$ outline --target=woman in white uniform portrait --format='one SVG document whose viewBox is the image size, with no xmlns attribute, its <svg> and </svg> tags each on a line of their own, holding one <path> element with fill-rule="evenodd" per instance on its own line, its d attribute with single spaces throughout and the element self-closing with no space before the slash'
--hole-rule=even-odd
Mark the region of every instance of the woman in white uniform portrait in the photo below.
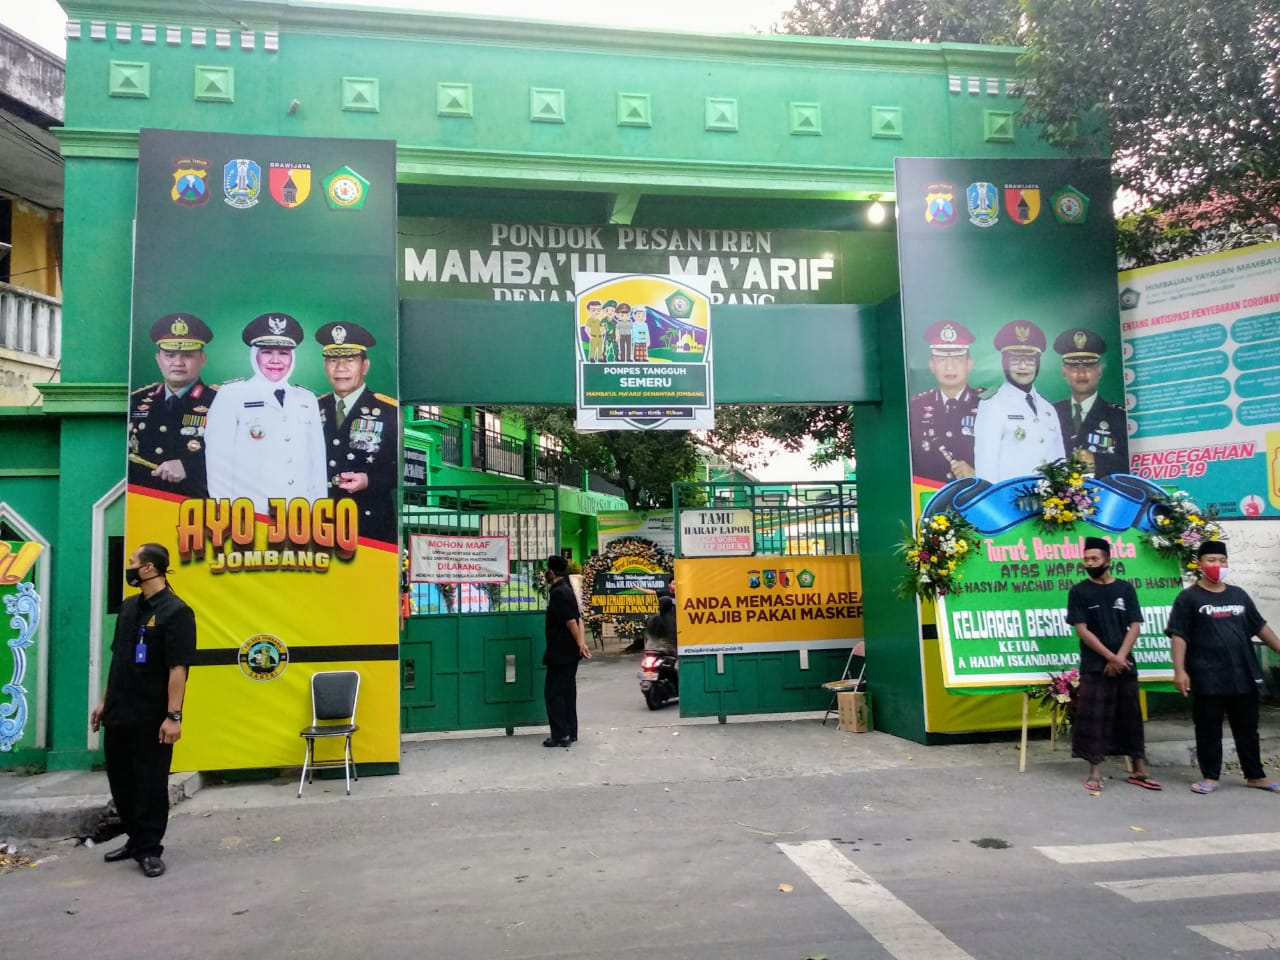
<svg viewBox="0 0 1280 960">
<path fill-rule="evenodd" d="M 209 410 L 206 423 L 205 448 L 209 495 L 213 498 L 247 498 L 253 501 L 255 513 L 269 515 L 268 501 L 272 498 L 317 500 L 327 496 L 323 430 L 316 395 L 306 388 L 288 382 L 294 366 L 295 351 L 304 334 L 301 323 L 284 313 L 266 313 L 256 318 L 244 328 L 242 338 L 250 348 L 251 378 L 224 383 Z"/>
</svg>

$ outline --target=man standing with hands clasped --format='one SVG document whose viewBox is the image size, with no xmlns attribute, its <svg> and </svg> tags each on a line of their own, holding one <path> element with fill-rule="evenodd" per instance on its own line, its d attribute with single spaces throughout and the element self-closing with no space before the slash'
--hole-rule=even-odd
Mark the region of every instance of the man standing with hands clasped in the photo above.
<svg viewBox="0 0 1280 960">
<path fill-rule="evenodd" d="M 1144 618 L 1132 583 L 1114 578 L 1110 572 L 1110 543 L 1102 537 L 1086 537 L 1083 561 L 1088 579 L 1074 585 L 1068 593 L 1067 622 L 1074 625 L 1080 644 L 1080 678 L 1076 714 L 1073 724 L 1072 756 L 1087 760 L 1090 769 L 1084 787 L 1095 794 L 1103 789 L 1101 763 L 1110 753 L 1130 756 L 1133 770 L 1126 782 L 1151 790 L 1161 790 L 1161 785 L 1149 776 L 1145 761 L 1145 737 L 1139 699 L 1138 674 L 1130 656 Z"/>
<path fill-rule="evenodd" d="M 194 612 L 168 588 L 166 577 L 169 560 L 167 548 L 150 542 L 137 548 L 129 557 L 125 573 L 126 583 L 141 590 L 124 600 L 119 611 L 112 646 L 112 661 L 103 700 L 89 715 L 93 731 L 105 724 L 104 752 L 110 790 L 127 837 L 124 845 L 103 855 L 107 863 L 135 859 L 148 878 L 158 877 L 165 872 L 162 844 L 169 812 L 168 779 L 174 744 L 182 737 L 182 712 L 188 669 L 197 648 Z"/>
<path fill-rule="evenodd" d="M 1251 598 L 1242 588 L 1225 583 L 1228 573 L 1227 546 L 1221 541 L 1203 541 L 1197 551 L 1200 575 L 1197 581 L 1177 595 L 1165 628 L 1171 639 L 1175 684 L 1180 692 L 1191 697 L 1198 763 L 1203 778 L 1191 786 L 1192 793 L 1209 794 L 1218 790 L 1222 759 L 1222 721 L 1224 713 L 1229 723 L 1240 764 L 1248 786 L 1280 794 L 1280 784 L 1267 777 L 1261 761 L 1259 735 L 1259 689 L 1264 679 L 1250 639 L 1255 636 L 1280 653 L 1280 639 L 1260 614 Z"/>
<path fill-rule="evenodd" d="M 546 650 L 542 659 L 546 669 L 544 696 L 551 734 L 543 742 L 543 747 L 568 747 L 577 740 L 578 728 L 576 705 L 576 673 L 580 659 L 591 659 L 591 654 L 584 638 L 580 610 L 568 573 L 568 563 L 564 557 L 552 554 L 547 561 L 546 580 L 550 584 L 545 621 Z"/>
</svg>

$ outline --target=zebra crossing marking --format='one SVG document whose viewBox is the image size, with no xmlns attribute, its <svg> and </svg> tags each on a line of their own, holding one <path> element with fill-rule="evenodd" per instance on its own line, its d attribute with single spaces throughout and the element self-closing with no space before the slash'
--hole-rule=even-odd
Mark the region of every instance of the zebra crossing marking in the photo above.
<svg viewBox="0 0 1280 960">
<path fill-rule="evenodd" d="M 1038 846 L 1033 848 L 1050 859 L 1063 864 L 1108 863 L 1138 860 L 1225 854 L 1274 852 L 1280 850 L 1280 833 L 1261 833 L 1106 843 L 1053 846 Z"/>
</svg>

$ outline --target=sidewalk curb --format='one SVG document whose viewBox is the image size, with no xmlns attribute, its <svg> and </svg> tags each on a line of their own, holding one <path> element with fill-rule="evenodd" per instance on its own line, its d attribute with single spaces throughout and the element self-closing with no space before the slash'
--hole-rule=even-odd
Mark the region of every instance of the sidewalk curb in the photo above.
<svg viewBox="0 0 1280 960">
<path fill-rule="evenodd" d="M 104 773 L 101 784 L 105 791 L 72 795 L 24 798 L 0 798 L 0 837 L 52 838 L 91 837 L 96 833 L 101 822 L 111 813 L 111 798 Z M 196 794 L 205 785 L 203 776 L 200 772 L 170 774 L 168 789 L 170 809 Z"/>
</svg>

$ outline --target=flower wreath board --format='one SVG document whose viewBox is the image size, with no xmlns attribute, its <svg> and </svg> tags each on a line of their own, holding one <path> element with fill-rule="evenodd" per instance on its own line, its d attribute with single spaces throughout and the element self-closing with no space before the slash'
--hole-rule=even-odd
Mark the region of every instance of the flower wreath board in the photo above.
<svg viewBox="0 0 1280 960">
<path fill-rule="evenodd" d="M 974 478 L 953 481 L 934 493 L 923 504 L 919 529 L 901 544 L 906 568 L 901 592 L 934 601 L 945 687 L 954 694 L 1026 693 L 1079 666 L 1079 642 L 1073 626 L 1065 622 L 1069 589 L 1085 578 L 1082 561 L 1086 536 L 1105 537 L 1111 544 L 1112 576 L 1133 582 L 1145 619 L 1132 654 L 1142 681 L 1168 683 L 1173 675 L 1170 642 L 1163 632 L 1171 606 L 1183 585 L 1183 551 L 1161 545 L 1173 499 L 1168 492 L 1136 476 L 1121 473 L 1095 479 L 1079 463 L 1061 461 L 1042 466 L 1038 473 L 993 483 Z M 1022 765 L 1024 761 L 1028 702 L 1024 699 Z"/>
<path fill-rule="evenodd" d="M 649 539 L 632 536 L 611 540 L 602 551 L 589 559 L 583 566 L 583 582 L 589 601 L 584 612 L 584 619 L 589 624 L 613 623 L 620 635 L 634 638 L 641 634 L 647 618 L 658 611 L 658 599 L 652 592 L 664 586 L 673 569 L 674 559 L 669 551 Z"/>
</svg>

